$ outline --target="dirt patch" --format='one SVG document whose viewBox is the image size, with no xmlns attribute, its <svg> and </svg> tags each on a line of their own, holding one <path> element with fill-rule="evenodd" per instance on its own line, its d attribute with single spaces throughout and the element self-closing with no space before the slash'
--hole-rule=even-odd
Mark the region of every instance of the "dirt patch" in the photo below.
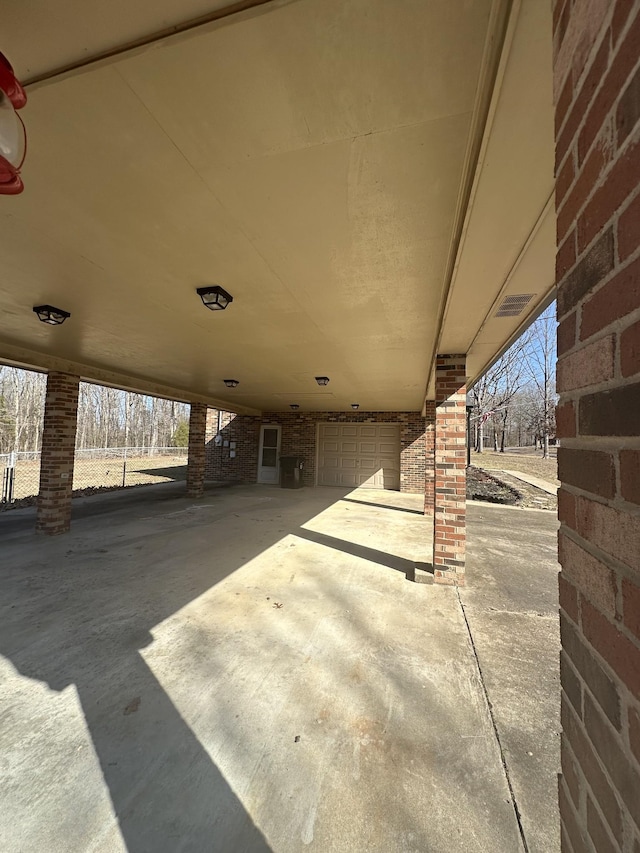
<svg viewBox="0 0 640 853">
<path fill-rule="evenodd" d="M 467 468 L 467 498 L 471 500 L 480 500 L 507 505 L 556 511 L 557 505 L 556 495 L 551 495 L 536 487 L 522 481 L 503 472 L 490 473 L 480 468 L 473 467 Z"/>
<path fill-rule="evenodd" d="M 558 484 L 557 475 L 557 462 L 555 458 L 543 459 L 540 451 L 536 452 L 532 450 L 530 455 L 522 453 L 514 454 L 496 452 L 492 450 L 485 450 L 482 454 L 472 453 L 472 464 L 486 470 L 512 470 L 539 477 L 553 484 Z"/>
<path fill-rule="evenodd" d="M 521 499 L 518 505 L 527 508 L 534 508 L 555 511 L 557 510 L 557 497 L 521 480 L 511 476 L 505 472 L 500 472 L 499 475 L 500 480 L 516 489 L 520 492 Z"/>
<path fill-rule="evenodd" d="M 467 471 L 467 499 L 488 501 L 489 502 L 510 505 L 520 505 L 522 496 L 519 490 L 480 468 L 470 467 Z"/>
<path fill-rule="evenodd" d="M 145 483 L 124 486 L 120 485 L 112 486 L 98 486 L 72 490 L 72 499 L 90 496 L 95 494 L 107 492 L 122 491 L 141 485 L 153 485 L 153 483 Z M 30 496 L 15 500 L 9 503 L 0 502 L 0 512 L 37 505 L 37 495 Z"/>
<path fill-rule="evenodd" d="M 0 502 L 0 512 L 32 506 L 36 504 L 37 498 L 35 495 L 12 501 L 11 503 Z"/>
</svg>

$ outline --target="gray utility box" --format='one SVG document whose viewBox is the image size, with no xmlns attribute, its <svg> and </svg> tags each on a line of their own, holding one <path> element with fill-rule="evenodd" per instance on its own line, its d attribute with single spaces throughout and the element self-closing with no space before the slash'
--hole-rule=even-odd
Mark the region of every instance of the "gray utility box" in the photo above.
<svg viewBox="0 0 640 853">
<path fill-rule="evenodd" d="M 289 488 L 294 489 L 303 487 L 302 475 L 304 464 L 304 458 L 297 456 L 285 456 L 280 458 L 280 484 L 282 488 Z"/>
</svg>

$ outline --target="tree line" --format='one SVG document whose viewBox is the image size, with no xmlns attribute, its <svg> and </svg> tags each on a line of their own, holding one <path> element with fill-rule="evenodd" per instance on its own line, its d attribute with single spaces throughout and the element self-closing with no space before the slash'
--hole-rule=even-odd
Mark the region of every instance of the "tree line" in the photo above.
<svg viewBox="0 0 640 853">
<path fill-rule="evenodd" d="M 82 382 L 79 387 L 78 420 L 76 449 L 124 447 L 144 447 L 187 446 L 189 406 L 183 403 L 124 391 L 108 387 Z M 0 365 L 0 454 L 29 451 L 39 451 L 41 446 L 46 385 L 45 374 Z"/>
<path fill-rule="evenodd" d="M 471 401 L 474 407 L 471 417 L 471 433 L 475 450 L 481 453 L 488 443 L 494 450 L 504 452 L 507 446 L 534 446 L 540 449 L 544 458 L 549 457 L 549 444 L 555 437 L 555 409 L 557 398 L 555 387 L 556 335 L 555 302 L 538 317 L 520 337 L 471 388 Z"/>
</svg>

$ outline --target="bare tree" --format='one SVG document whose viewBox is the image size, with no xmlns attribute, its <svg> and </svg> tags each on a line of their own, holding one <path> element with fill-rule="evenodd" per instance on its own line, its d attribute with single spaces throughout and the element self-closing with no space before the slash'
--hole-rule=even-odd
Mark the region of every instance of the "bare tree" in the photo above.
<svg viewBox="0 0 640 853">
<path fill-rule="evenodd" d="M 549 455 L 549 440 L 555 433 L 555 408 L 556 398 L 554 381 L 556 357 L 555 303 L 546 309 L 505 353 L 475 384 L 472 389 L 478 414 L 474 419 L 475 448 L 478 453 L 484 449 L 486 423 L 492 427 L 494 449 L 504 452 L 509 437 L 509 419 L 514 413 L 516 418 L 515 444 L 521 445 L 525 441 L 539 444 L 546 459 Z"/>
<path fill-rule="evenodd" d="M 39 450 L 41 439 L 46 379 L 43 374 L 14 368 L 5 368 L 2 374 L 0 388 L 0 396 L 3 400 L 4 419 L 7 424 L 10 420 L 10 428 L 4 430 L 4 441 L 6 449 L 11 451 L 28 450 Z"/>
<path fill-rule="evenodd" d="M 472 389 L 478 414 L 475 420 L 475 447 L 477 452 L 483 452 L 485 423 L 492 421 L 494 449 L 498 451 L 498 439 L 500 443 L 500 451 L 504 452 L 506 440 L 506 430 L 511 405 L 523 382 L 525 370 L 525 361 L 524 354 L 529 344 L 529 333 L 527 332 L 516 341 L 475 384 Z"/>
<path fill-rule="evenodd" d="M 555 410 L 556 396 L 555 389 L 556 335 L 555 302 L 534 321 L 530 328 L 530 342 L 526 349 L 526 369 L 535 399 L 532 415 L 541 444 L 544 458 L 549 458 L 549 440 L 551 435 L 555 434 Z"/>
<path fill-rule="evenodd" d="M 78 449 L 123 446 L 126 442 L 131 446 L 156 447 L 169 446 L 178 424 L 188 418 L 188 405 L 178 402 L 126 392 L 117 389 L 82 382 L 79 387 L 77 436 L 76 445 Z M 46 384 L 46 375 L 0 365 L 0 454 L 15 451 L 38 451 L 41 444 Z"/>
</svg>

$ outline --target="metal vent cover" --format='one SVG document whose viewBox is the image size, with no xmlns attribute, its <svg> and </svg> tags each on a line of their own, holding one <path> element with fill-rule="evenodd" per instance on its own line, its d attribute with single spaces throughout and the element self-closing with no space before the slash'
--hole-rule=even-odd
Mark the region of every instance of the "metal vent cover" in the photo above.
<svg viewBox="0 0 640 853">
<path fill-rule="evenodd" d="M 522 294 L 520 295 L 512 295 L 505 297 L 495 314 L 496 317 L 514 317 L 520 315 L 535 294 Z"/>
</svg>

